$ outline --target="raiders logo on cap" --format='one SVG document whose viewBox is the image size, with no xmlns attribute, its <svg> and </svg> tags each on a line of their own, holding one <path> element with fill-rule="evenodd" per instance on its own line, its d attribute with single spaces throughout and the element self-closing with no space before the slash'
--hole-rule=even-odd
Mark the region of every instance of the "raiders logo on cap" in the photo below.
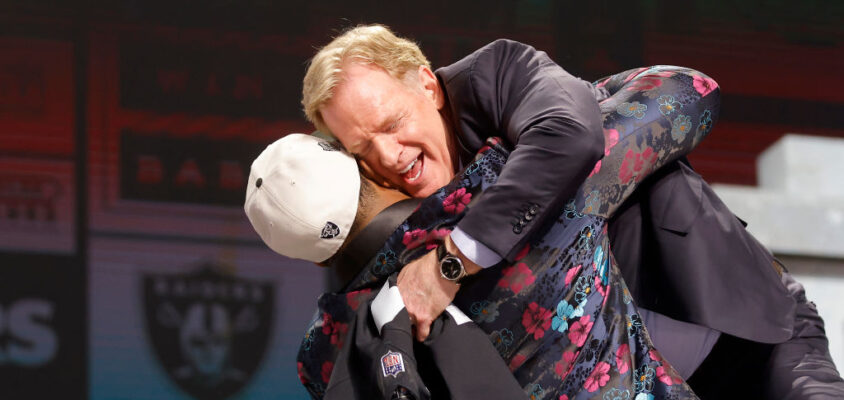
<svg viewBox="0 0 844 400">
<path fill-rule="evenodd" d="M 335 224 L 329 221 L 323 228 L 321 233 L 320 238 L 326 239 L 330 239 L 335 237 L 339 235 L 340 233 L 339 227 Z"/>
</svg>

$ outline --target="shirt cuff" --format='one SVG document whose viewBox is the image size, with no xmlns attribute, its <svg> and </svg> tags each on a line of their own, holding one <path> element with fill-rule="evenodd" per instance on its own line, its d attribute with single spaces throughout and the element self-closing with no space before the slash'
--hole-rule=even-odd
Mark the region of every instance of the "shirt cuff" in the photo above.
<svg viewBox="0 0 844 400">
<path fill-rule="evenodd" d="M 501 262 L 503 258 L 495 252 L 463 231 L 459 227 L 455 227 L 450 235 L 451 239 L 464 256 L 478 265 L 483 268 L 487 268 Z"/>
</svg>

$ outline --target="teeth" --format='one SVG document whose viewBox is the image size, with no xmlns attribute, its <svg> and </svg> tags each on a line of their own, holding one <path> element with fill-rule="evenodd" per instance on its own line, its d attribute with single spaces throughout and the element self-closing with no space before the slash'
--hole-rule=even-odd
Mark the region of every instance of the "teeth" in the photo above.
<svg viewBox="0 0 844 400">
<path fill-rule="evenodd" d="M 406 168 L 401 171 L 399 171 L 399 174 L 403 174 L 406 173 L 412 169 L 415 164 L 418 160 L 418 158 L 417 158 L 409 164 Z"/>
<path fill-rule="evenodd" d="M 422 172 L 422 168 L 420 168 L 416 175 L 411 178 L 408 179 L 408 181 L 412 182 L 419 178 Z M 415 162 L 414 163 L 415 165 Z"/>
</svg>

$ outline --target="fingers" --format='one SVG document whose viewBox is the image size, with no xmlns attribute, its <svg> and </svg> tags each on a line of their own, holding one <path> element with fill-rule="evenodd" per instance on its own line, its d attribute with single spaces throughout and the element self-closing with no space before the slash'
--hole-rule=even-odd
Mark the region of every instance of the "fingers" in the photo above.
<svg viewBox="0 0 844 400">
<path fill-rule="evenodd" d="M 414 328 L 414 337 L 421 342 L 429 337 L 432 321 L 441 314 L 454 298 L 459 287 L 453 282 L 447 281 L 440 276 L 435 252 L 430 252 L 424 256 L 406 265 L 399 273 L 397 280 L 397 285 Z"/>
<path fill-rule="evenodd" d="M 416 327 L 415 332 L 416 340 L 423 342 L 428 336 L 430 332 L 431 323 L 430 319 L 425 321 L 417 321 L 414 326 Z"/>
</svg>

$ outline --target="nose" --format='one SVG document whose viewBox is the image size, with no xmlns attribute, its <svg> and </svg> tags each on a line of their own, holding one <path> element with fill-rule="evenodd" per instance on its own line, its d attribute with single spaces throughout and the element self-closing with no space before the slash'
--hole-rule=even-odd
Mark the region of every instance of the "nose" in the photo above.
<svg viewBox="0 0 844 400">
<path fill-rule="evenodd" d="M 378 163 L 385 168 L 389 170 L 394 171 L 401 167 L 399 163 L 401 159 L 401 155 L 403 151 L 403 147 L 396 139 L 394 135 L 380 135 L 373 139 L 374 154 L 378 157 Z"/>
</svg>

